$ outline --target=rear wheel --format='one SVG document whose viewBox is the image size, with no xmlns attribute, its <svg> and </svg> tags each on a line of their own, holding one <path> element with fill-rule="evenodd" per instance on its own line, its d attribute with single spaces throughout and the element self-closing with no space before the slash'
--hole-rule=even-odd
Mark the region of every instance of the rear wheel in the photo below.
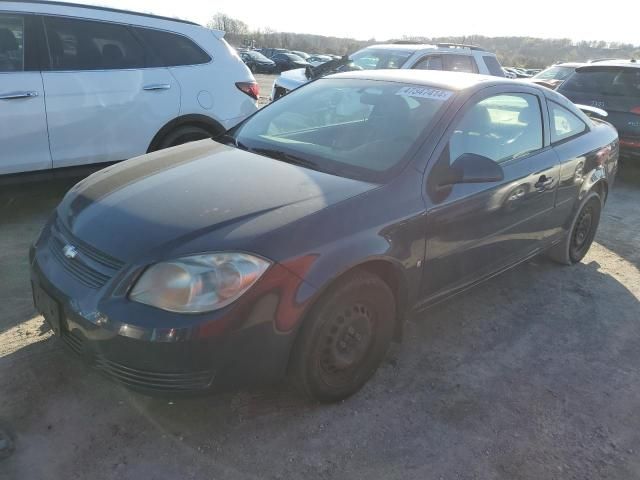
<svg viewBox="0 0 640 480">
<path fill-rule="evenodd" d="M 565 239 L 549 251 L 549 256 L 554 260 L 562 264 L 571 265 L 580 262 L 588 252 L 595 237 L 599 223 L 602 206 L 602 202 L 600 196 L 595 192 L 591 192 L 583 201 L 572 223 L 571 228 Z"/>
<path fill-rule="evenodd" d="M 314 306 L 303 326 L 294 348 L 290 369 L 293 382 L 307 397 L 323 402 L 331 402 L 343 399 L 357 392 L 374 373 L 384 358 L 393 336 L 395 317 L 395 298 L 387 284 L 378 277 L 365 272 L 358 272 L 338 281 Z"/>
<path fill-rule="evenodd" d="M 177 128 L 168 133 L 159 143 L 156 150 L 159 150 L 183 144 L 208 138 L 212 138 L 212 133 L 202 127 L 191 125 L 185 125 Z"/>
</svg>

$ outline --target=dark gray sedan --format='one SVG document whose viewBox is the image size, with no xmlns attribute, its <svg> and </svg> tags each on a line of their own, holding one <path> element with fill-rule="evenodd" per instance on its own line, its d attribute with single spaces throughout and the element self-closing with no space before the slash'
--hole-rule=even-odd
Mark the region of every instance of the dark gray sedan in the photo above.
<svg viewBox="0 0 640 480">
<path fill-rule="evenodd" d="M 588 251 L 617 168 L 618 140 L 615 129 L 605 122 L 588 118 L 564 97 L 543 87 L 492 77 L 448 72 L 399 70 L 343 73 L 314 81 L 262 109 L 217 141 L 205 140 L 146 155 L 100 171 L 77 184 L 63 199 L 30 252 L 35 304 L 55 331 L 71 348 L 118 382 L 146 391 L 178 393 L 223 388 L 289 377 L 309 396 L 322 401 L 336 401 L 355 393 L 375 372 L 393 339 L 401 339 L 404 320 L 410 312 L 428 307 L 544 251 L 567 266 L 580 261 Z"/>
</svg>

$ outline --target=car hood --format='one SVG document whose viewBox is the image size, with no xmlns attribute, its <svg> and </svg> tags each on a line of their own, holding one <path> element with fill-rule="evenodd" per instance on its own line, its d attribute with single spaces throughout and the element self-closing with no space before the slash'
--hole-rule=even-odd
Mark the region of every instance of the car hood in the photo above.
<svg viewBox="0 0 640 480">
<path fill-rule="evenodd" d="M 134 263 L 146 258 L 160 257 L 173 252 L 184 252 L 185 245 L 194 245 L 195 240 L 205 238 L 207 243 L 193 248 L 213 250 L 220 248 L 242 248 L 265 234 L 336 203 L 374 188 L 374 184 L 332 175 L 285 163 L 208 140 L 204 140 L 132 159 L 99 171 L 79 183 L 70 190 L 57 209 L 59 219 L 74 237 L 107 254 L 126 262 Z"/>
</svg>

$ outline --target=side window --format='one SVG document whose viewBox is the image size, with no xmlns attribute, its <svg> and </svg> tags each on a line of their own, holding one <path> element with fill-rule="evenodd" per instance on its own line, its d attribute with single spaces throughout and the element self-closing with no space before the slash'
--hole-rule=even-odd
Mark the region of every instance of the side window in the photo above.
<svg viewBox="0 0 640 480">
<path fill-rule="evenodd" d="M 211 61 L 211 57 L 203 50 L 191 40 L 184 36 L 164 31 L 145 28 L 135 28 L 135 32 L 142 38 L 145 43 L 152 51 L 153 64 L 149 66 L 176 66 L 195 65 L 207 63 Z"/>
<path fill-rule="evenodd" d="M 72 71 L 140 68 L 145 66 L 144 52 L 140 44 L 125 26 L 111 23 L 81 20 L 59 17 L 45 16 L 44 20 L 52 70 Z"/>
<path fill-rule="evenodd" d="M 24 45 L 24 35 L 25 27 L 23 18 L 19 16 L 0 14 L 0 72 L 17 72 L 24 71 L 25 62 Z"/>
<path fill-rule="evenodd" d="M 543 144 L 543 133 L 541 111 L 538 99 L 535 95 L 510 93 L 489 97 L 477 103 L 467 110 L 463 117 L 459 122 L 449 142 L 450 163 L 465 153 L 473 153 L 487 157 L 499 163 L 523 156 L 542 148 Z"/>
<path fill-rule="evenodd" d="M 477 69 L 474 62 L 473 57 L 466 55 L 448 54 L 443 56 L 444 61 L 443 64 L 443 69 L 449 71 L 462 72 L 473 73 L 477 73 Z"/>
<path fill-rule="evenodd" d="M 552 143 L 556 142 L 581 134 L 587 129 L 587 125 L 577 116 L 565 108 L 553 102 L 548 102 L 549 103 L 551 122 L 551 139 Z"/>
<path fill-rule="evenodd" d="M 504 73 L 501 66 L 496 57 L 488 55 L 482 57 L 487 68 L 490 74 L 494 76 L 504 77 Z"/>
<path fill-rule="evenodd" d="M 443 70 L 443 63 L 442 56 L 438 55 L 429 55 L 419 60 L 413 68 L 415 69 L 430 70 Z"/>
</svg>

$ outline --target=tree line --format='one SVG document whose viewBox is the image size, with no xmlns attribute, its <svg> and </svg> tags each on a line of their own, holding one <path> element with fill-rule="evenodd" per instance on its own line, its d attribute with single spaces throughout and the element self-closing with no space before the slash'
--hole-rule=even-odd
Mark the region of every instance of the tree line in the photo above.
<svg viewBox="0 0 640 480">
<path fill-rule="evenodd" d="M 249 47 L 258 48 L 262 47 L 283 48 L 311 53 L 328 53 L 342 55 L 352 53 L 368 45 L 398 41 L 412 41 L 420 43 L 438 43 L 442 42 L 461 43 L 478 45 L 496 54 L 503 65 L 530 68 L 543 68 L 556 62 L 583 61 L 604 58 L 635 58 L 640 60 L 640 45 L 600 41 L 573 41 L 569 39 L 546 39 L 530 37 L 493 37 L 477 35 L 450 37 L 426 37 L 406 36 L 399 39 L 390 39 L 383 42 L 372 39 L 364 41 L 346 38 L 299 33 L 279 32 L 269 29 L 252 30 L 245 22 L 217 12 L 208 24 L 209 27 L 225 31 L 227 41 L 235 47 Z"/>
</svg>

